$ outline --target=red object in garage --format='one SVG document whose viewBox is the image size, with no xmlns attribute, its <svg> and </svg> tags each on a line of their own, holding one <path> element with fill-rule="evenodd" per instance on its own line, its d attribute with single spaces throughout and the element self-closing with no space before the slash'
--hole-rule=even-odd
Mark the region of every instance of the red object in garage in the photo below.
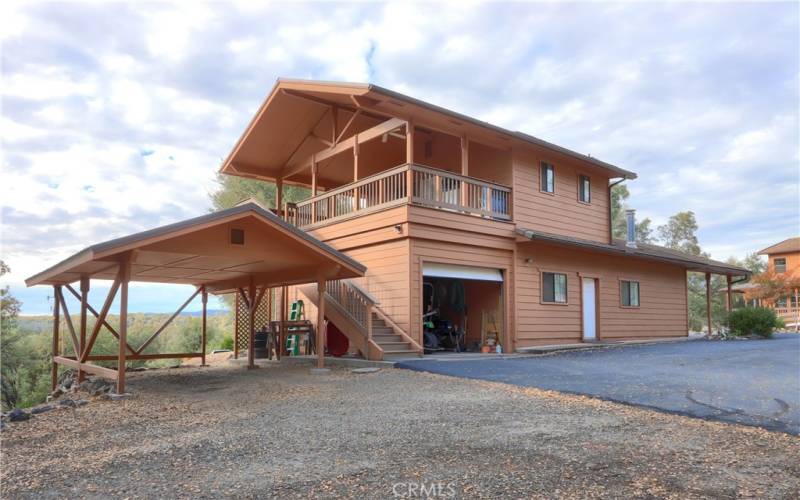
<svg viewBox="0 0 800 500">
<path fill-rule="evenodd" d="M 327 326 L 327 337 L 326 341 L 328 353 L 335 357 L 340 357 L 346 354 L 349 349 L 349 339 L 330 321 Z"/>
</svg>

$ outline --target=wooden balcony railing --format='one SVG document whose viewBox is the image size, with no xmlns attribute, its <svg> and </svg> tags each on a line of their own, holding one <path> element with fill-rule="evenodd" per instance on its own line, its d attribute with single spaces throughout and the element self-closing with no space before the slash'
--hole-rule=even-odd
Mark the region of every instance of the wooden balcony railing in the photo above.
<svg viewBox="0 0 800 500">
<path fill-rule="evenodd" d="M 365 214 L 385 208 L 409 203 L 499 220 L 511 220 L 511 188 L 433 168 L 417 165 L 402 165 L 294 204 L 287 204 L 286 210 L 287 220 L 300 228 L 310 228 Z M 412 187 L 410 194 L 408 189 L 409 183 Z"/>
</svg>

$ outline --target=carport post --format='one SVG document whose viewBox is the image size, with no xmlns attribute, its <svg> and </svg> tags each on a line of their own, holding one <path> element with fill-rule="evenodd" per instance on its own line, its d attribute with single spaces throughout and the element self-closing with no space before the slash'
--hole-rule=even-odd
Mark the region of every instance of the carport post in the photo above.
<svg viewBox="0 0 800 500">
<path fill-rule="evenodd" d="M 201 335 L 202 353 L 201 362 L 201 366 L 206 366 L 206 354 L 207 332 L 207 304 L 208 296 L 207 291 L 205 285 L 202 288 L 202 314 Z"/>
<path fill-rule="evenodd" d="M 128 295 L 128 284 L 130 280 L 131 270 L 131 257 L 129 253 L 120 264 L 121 268 L 120 279 L 120 303 L 119 326 L 119 341 L 118 358 L 117 381 L 117 394 L 124 394 L 125 389 L 127 333 Z"/>
<path fill-rule="evenodd" d="M 249 339 L 247 351 L 247 366 L 250 370 L 255 367 L 254 358 L 254 344 L 255 322 L 255 316 L 257 307 L 256 300 L 256 288 L 251 277 L 248 293 L 249 308 L 248 313 L 248 339 Z"/>
<path fill-rule="evenodd" d="M 59 297 L 61 286 L 59 285 L 53 285 L 54 294 L 53 321 L 52 366 L 51 381 L 51 390 L 55 390 L 58 380 L 58 366 L 54 359 L 60 355 L 59 350 L 59 339 L 60 317 L 60 304 Z"/>
<path fill-rule="evenodd" d="M 712 333 L 712 313 L 711 278 L 711 272 L 705 272 L 706 288 L 707 315 L 708 329 L 708 335 L 710 336 Z"/>
<path fill-rule="evenodd" d="M 79 349 L 82 354 L 87 344 L 87 322 L 88 300 L 88 295 L 90 288 L 90 280 L 88 276 L 81 276 L 80 283 L 80 290 L 81 294 L 80 301 L 80 324 Z M 78 383 L 85 381 L 85 373 L 78 367 Z"/>
<path fill-rule="evenodd" d="M 324 368 L 325 333 L 325 325 L 324 321 L 325 315 L 325 305 L 326 301 L 325 297 L 326 291 L 326 282 L 324 278 L 318 280 L 317 289 L 318 287 L 318 302 L 317 327 L 316 335 L 317 339 L 316 343 L 317 355 L 317 368 Z"/>
</svg>

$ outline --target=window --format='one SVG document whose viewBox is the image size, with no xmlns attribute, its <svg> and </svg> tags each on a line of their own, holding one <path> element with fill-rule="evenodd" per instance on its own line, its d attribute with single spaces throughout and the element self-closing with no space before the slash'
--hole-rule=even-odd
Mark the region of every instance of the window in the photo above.
<svg viewBox="0 0 800 500">
<path fill-rule="evenodd" d="M 776 300 L 776 307 L 782 308 L 786 308 L 788 304 L 788 302 L 787 297 L 781 297 Z"/>
<path fill-rule="evenodd" d="M 546 272 L 542 272 L 542 301 L 546 303 L 567 303 L 567 274 Z"/>
<path fill-rule="evenodd" d="M 540 190 L 544 192 L 550 193 L 554 193 L 554 167 L 548 163 L 542 162 L 541 169 Z"/>
<path fill-rule="evenodd" d="M 230 243 L 236 245 L 244 245 L 245 241 L 244 240 L 244 230 L 240 229 L 232 228 L 230 234 Z"/>
<path fill-rule="evenodd" d="M 584 203 L 591 203 L 591 190 L 590 177 L 583 175 L 579 175 L 579 200 Z"/>
<path fill-rule="evenodd" d="M 784 258 L 775 258 L 774 261 L 774 271 L 777 273 L 782 273 L 786 272 L 786 259 Z"/>
<path fill-rule="evenodd" d="M 635 281 L 623 280 L 620 282 L 621 290 L 621 302 L 623 307 L 639 307 L 640 303 L 639 288 L 639 282 Z"/>
</svg>

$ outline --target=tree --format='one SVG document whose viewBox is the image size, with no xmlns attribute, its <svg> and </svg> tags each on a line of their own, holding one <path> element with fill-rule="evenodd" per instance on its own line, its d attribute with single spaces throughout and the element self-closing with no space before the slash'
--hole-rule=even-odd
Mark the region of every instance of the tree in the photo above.
<svg viewBox="0 0 800 500">
<path fill-rule="evenodd" d="M 616 184 L 611 189 L 611 213 L 612 235 L 614 239 L 627 239 L 627 224 L 625 211 L 627 207 L 626 202 L 630 195 L 628 188 L 623 184 Z M 651 221 L 648 217 L 636 223 L 636 241 L 640 243 L 653 243 L 654 240 L 651 227 Z"/>
<path fill-rule="evenodd" d="M 658 232 L 659 238 L 664 245 L 669 248 L 681 251 L 690 255 L 697 256 L 703 255 L 696 234 L 698 226 L 694 213 L 690 210 L 685 212 L 680 212 L 670 217 L 667 224 L 658 227 Z"/>
<path fill-rule="evenodd" d="M 2 365 L 0 369 L 0 402 L 3 408 L 7 410 L 16 407 L 19 401 L 18 378 L 18 369 L 20 362 L 20 337 L 17 331 L 17 317 L 19 313 L 21 304 L 10 292 L 9 287 L 7 286 L 0 289 L 0 355 L 2 359 Z M 12 271 L 6 263 L 0 260 L 0 277 Z"/>
<path fill-rule="evenodd" d="M 760 255 L 756 253 L 750 253 L 745 256 L 744 260 L 735 262 L 736 264 L 747 269 L 755 275 L 765 272 L 767 268 L 766 262 L 762 259 Z"/>
<path fill-rule="evenodd" d="M 236 176 L 217 174 L 217 181 L 220 186 L 218 190 L 211 194 L 212 203 L 217 210 L 229 208 L 249 198 L 253 198 L 268 209 L 276 206 L 276 183 L 248 179 Z M 301 187 L 283 185 L 284 202 L 296 202 L 309 197 L 309 190 Z"/>
</svg>

